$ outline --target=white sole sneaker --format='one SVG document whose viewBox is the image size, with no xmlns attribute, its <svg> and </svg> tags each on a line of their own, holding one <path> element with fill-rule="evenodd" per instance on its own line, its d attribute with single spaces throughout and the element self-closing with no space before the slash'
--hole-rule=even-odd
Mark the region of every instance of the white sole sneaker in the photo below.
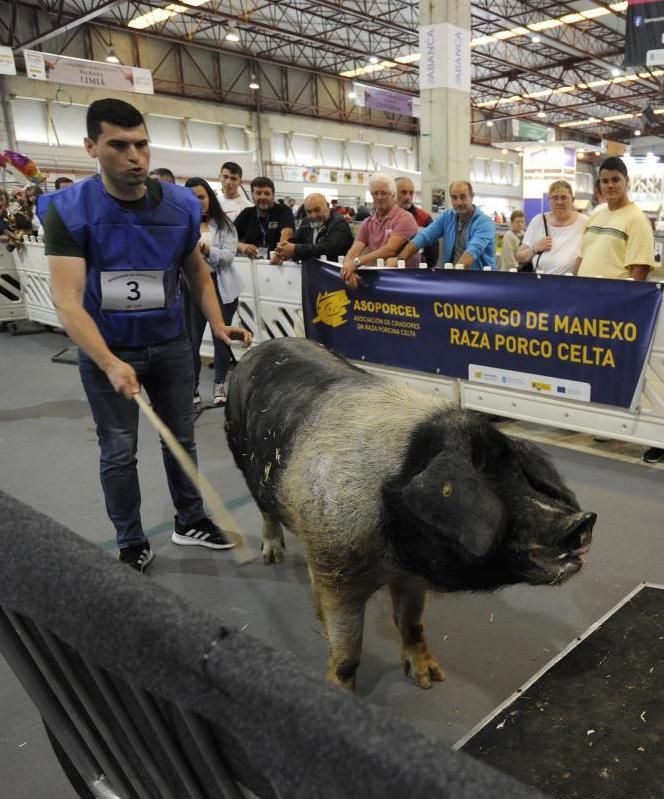
<svg viewBox="0 0 664 799">
<path fill-rule="evenodd" d="M 219 543 L 214 543 L 208 540 L 180 534 L 174 531 L 172 534 L 171 539 L 172 543 L 185 546 L 201 546 L 212 549 L 221 550 L 233 548 L 235 543 L 228 542 L 223 544 Z"/>
</svg>

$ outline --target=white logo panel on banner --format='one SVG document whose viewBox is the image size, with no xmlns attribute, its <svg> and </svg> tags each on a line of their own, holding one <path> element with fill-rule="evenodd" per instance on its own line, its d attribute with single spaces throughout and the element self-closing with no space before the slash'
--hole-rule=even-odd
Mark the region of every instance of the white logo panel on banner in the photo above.
<svg viewBox="0 0 664 799">
<path fill-rule="evenodd" d="M 12 48 L 5 46 L 0 46 L 0 74 L 16 75 L 16 68 Z"/>
<path fill-rule="evenodd" d="M 448 23 L 420 26 L 420 77 L 419 84 L 420 90 L 440 88 L 450 88 L 469 93 L 471 84 L 470 65 L 470 31 Z"/>
</svg>

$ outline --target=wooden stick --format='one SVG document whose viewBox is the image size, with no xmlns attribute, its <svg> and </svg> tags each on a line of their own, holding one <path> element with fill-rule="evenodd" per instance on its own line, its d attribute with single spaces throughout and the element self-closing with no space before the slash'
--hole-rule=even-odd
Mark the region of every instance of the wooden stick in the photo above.
<svg viewBox="0 0 664 799">
<path fill-rule="evenodd" d="M 221 498 L 204 475 L 199 471 L 196 465 L 173 434 L 156 413 L 140 392 L 132 396 L 175 458 L 184 472 L 198 489 L 203 499 L 210 509 L 213 521 L 217 524 L 236 546 L 232 550 L 237 562 L 242 563 L 251 560 L 254 556 L 249 547 L 244 533 L 236 529 L 235 521 L 226 507 Z"/>
</svg>

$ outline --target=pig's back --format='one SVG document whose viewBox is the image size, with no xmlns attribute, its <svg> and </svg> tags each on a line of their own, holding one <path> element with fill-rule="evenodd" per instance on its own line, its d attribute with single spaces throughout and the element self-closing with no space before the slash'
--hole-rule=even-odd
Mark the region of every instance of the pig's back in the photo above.
<svg viewBox="0 0 664 799">
<path fill-rule="evenodd" d="M 312 342 L 302 339 L 284 339 L 259 345 L 239 362 L 232 379 L 227 410 L 227 426 L 231 448 L 261 509 L 272 513 L 300 537 L 313 556 L 312 548 L 351 548 L 356 555 L 375 544 L 372 534 L 380 527 L 383 483 L 400 470 L 412 434 L 417 425 L 446 408 L 440 400 L 356 368 Z"/>
</svg>

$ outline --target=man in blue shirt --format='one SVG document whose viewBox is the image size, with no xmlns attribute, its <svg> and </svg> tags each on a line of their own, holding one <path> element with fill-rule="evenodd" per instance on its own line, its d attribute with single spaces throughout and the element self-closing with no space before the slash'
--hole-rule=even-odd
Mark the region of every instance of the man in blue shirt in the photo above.
<svg viewBox="0 0 664 799">
<path fill-rule="evenodd" d="M 452 206 L 439 214 L 432 224 L 421 230 L 402 250 L 397 259 L 406 259 L 422 248 L 432 244 L 442 237 L 443 241 L 443 261 L 463 265 L 465 269 L 480 270 L 487 266 L 496 269 L 495 246 L 495 226 L 493 221 L 473 204 L 474 192 L 471 184 L 467 181 L 457 181 L 450 184 L 449 193 Z"/>
</svg>

